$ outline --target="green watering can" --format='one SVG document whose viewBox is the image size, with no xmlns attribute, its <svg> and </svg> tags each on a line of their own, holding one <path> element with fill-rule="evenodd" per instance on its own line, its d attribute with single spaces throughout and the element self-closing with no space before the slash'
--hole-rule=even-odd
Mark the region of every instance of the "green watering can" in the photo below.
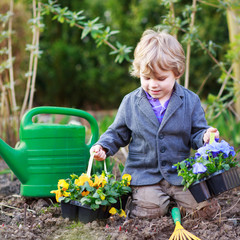
<svg viewBox="0 0 240 240">
<path fill-rule="evenodd" d="M 57 189 L 57 184 L 59 179 L 67 178 L 73 173 L 79 175 L 86 171 L 90 155 L 89 152 L 91 146 L 98 140 L 99 132 L 97 122 L 93 116 L 86 112 L 78 109 L 55 107 L 38 107 L 30 110 L 22 118 L 20 126 L 20 142 L 18 142 L 15 148 L 12 148 L 1 139 L 0 140 L 0 154 L 13 172 L 21 182 L 21 187 L 20 191 L 22 196 L 33 197 L 46 197 L 55 196 L 49 191 Z M 85 127 L 80 125 L 72 125 L 33 123 L 31 118 L 38 114 L 56 114 L 76 116 L 86 119 L 89 123 L 91 127 L 91 132 L 92 136 L 87 144 L 85 142 Z"/>
</svg>

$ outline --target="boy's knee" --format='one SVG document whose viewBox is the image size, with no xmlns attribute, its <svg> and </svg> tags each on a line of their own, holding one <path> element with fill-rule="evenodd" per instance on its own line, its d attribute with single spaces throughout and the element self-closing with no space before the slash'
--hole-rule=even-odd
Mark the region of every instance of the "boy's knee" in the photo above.
<svg viewBox="0 0 240 240">
<path fill-rule="evenodd" d="M 130 212 L 129 216 L 133 218 L 135 217 L 144 218 L 157 218 L 163 216 L 167 214 L 170 202 L 170 197 L 165 194 L 161 191 L 157 185 L 155 185 L 151 186 L 137 187 L 133 188 L 132 199 L 132 203 L 131 201 L 129 212 Z"/>
<path fill-rule="evenodd" d="M 135 217 L 142 218 L 157 218 L 166 215 L 168 211 L 168 206 L 160 206 L 151 204 L 151 203 L 137 204 L 132 201 L 131 205 L 130 206 L 130 218 L 137 218 Z"/>
</svg>

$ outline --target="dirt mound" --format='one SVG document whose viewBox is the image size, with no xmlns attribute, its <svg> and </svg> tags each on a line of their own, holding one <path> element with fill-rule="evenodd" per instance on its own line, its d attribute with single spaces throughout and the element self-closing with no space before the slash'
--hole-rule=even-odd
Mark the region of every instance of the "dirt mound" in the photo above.
<svg viewBox="0 0 240 240">
<path fill-rule="evenodd" d="M 111 239 L 131 239 L 135 240 L 148 239 L 168 240 L 174 230 L 174 224 L 170 215 L 156 219 L 123 219 L 112 217 L 103 221 L 96 221 L 87 224 L 77 223 L 62 218 L 59 204 L 56 204 L 55 199 L 45 198 L 27 198 L 19 196 L 19 189 L 20 183 L 16 178 L 12 179 L 10 174 L 0 176 L 0 239 L 29 239 L 60 239 L 64 240 L 69 239 L 96 239 L 100 240 Z M 184 228 L 203 240 L 235 240 L 240 239 L 240 187 L 222 194 L 217 197 L 221 209 L 217 216 L 211 220 L 193 219 L 189 216 L 184 217 L 181 222 Z"/>
</svg>

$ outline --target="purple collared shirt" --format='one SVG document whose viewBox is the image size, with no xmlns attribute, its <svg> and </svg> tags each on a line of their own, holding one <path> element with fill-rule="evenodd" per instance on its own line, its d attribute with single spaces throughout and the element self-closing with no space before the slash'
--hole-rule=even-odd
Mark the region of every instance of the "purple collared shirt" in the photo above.
<svg viewBox="0 0 240 240">
<path fill-rule="evenodd" d="M 171 97 L 163 104 L 163 107 L 161 104 L 159 100 L 159 99 L 154 98 L 151 96 L 145 91 L 147 98 L 159 122 L 161 124 L 163 118 L 165 113 Z"/>
</svg>

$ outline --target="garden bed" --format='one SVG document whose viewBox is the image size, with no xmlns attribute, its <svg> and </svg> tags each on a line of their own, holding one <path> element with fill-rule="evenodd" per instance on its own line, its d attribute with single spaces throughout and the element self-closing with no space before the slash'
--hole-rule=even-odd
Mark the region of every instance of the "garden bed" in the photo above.
<svg viewBox="0 0 240 240">
<path fill-rule="evenodd" d="M 60 207 L 56 205 L 54 199 L 44 198 L 27 198 L 19 196 L 19 181 L 15 178 L 11 181 L 11 174 L 0 176 L 0 239 L 60 239 L 64 240 L 69 239 L 96 239 L 100 240 L 111 239 L 151 239 L 168 240 L 174 229 L 174 225 L 170 215 L 158 219 L 148 220 L 132 219 L 126 220 L 112 217 L 106 220 L 96 221 L 87 224 L 77 223 L 62 218 Z M 213 219 L 209 220 L 197 219 L 193 219 L 186 217 L 182 219 L 182 226 L 186 229 L 203 240 L 210 240 L 212 239 L 225 240 L 231 239 L 232 240 L 240 238 L 240 188 L 236 188 L 218 196 L 217 198 L 221 207 L 220 213 Z M 0 170 L 5 167 L 5 163 L 0 159 Z"/>
</svg>

